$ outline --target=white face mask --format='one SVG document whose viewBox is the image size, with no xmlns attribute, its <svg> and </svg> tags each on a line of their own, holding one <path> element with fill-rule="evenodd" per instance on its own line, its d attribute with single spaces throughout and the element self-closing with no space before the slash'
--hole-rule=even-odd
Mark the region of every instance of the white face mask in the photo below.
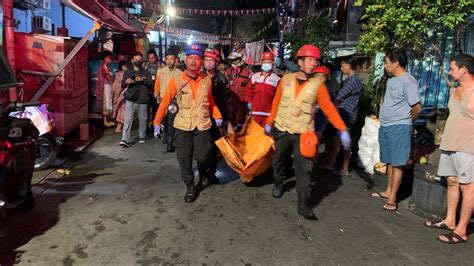
<svg viewBox="0 0 474 266">
<path fill-rule="evenodd" d="M 264 72 L 268 72 L 272 70 L 273 65 L 268 63 L 263 63 L 265 64 L 262 64 L 261 68 Z"/>
</svg>

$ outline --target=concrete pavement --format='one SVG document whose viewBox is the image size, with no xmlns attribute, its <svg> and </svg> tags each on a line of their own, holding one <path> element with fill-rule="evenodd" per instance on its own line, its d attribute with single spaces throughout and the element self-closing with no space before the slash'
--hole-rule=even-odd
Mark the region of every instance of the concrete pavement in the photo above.
<svg viewBox="0 0 474 266">
<path fill-rule="evenodd" d="M 218 175 L 224 184 L 211 187 L 202 192 L 195 203 L 189 205 L 183 201 L 185 188 L 181 181 L 175 154 L 165 153 L 165 147 L 157 138 L 125 149 L 117 145 L 121 137 L 110 130 L 85 153 L 69 162 L 73 172 L 66 177 L 52 171 L 34 190 L 38 200 L 36 206 L 31 212 L 15 214 L 0 226 L 0 265 L 41 265 L 382 265 L 441 265 L 446 264 L 473 265 L 474 237 L 468 244 L 448 245 L 437 242 L 435 237 L 444 231 L 425 228 L 422 224 L 424 220 L 409 209 L 408 201 L 403 201 L 399 210 L 393 213 L 382 210 L 383 201 L 369 197 L 365 182 L 357 177 L 340 179 L 322 171 L 318 171 L 313 201 L 318 221 L 306 221 L 296 214 L 296 194 L 293 188 L 280 199 L 271 198 L 272 183 L 268 176 L 252 187 L 244 185 L 233 172 L 222 164 Z"/>
</svg>

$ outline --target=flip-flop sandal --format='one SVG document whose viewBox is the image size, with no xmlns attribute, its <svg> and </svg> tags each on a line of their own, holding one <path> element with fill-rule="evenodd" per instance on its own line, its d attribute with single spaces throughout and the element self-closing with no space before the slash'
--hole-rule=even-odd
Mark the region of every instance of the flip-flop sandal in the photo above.
<svg viewBox="0 0 474 266">
<path fill-rule="evenodd" d="M 340 170 L 334 170 L 333 173 L 334 175 L 342 177 L 352 177 L 349 172 L 345 172 Z"/>
<path fill-rule="evenodd" d="M 427 221 L 425 221 L 424 226 L 430 228 L 436 229 L 449 230 L 451 231 L 455 229 L 454 228 L 450 228 L 446 225 L 444 221 L 439 219 L 427 219 Z M 429 222 L 430 224 L 427 223 Z"/>
<path fill-rule="evenodd" d="M 389 211 L 397 211 L 398 208 L 398 204 L 387 203 L 387 201 L 383 207 L 384 210 Z M 394 207 L 393 209 L 388 207 Z"/>
<path fill-rule="evenodd" d="M 459 235 L 452 231 L 444 235 L 441 235 L 445 237 L 449 240 L 441 240 L 439 235 L 437 238 L 437 240 L 443 243 L 448 244 L 454 244 L 467 243 L 467 240 L 465 240 L 459 236 Z"/>
<path fill-rule="evenodd" d="M 370 194 L 371 197 L 383 199 L 387 199 L 389 197 L 384 196 L 379 192 L 374 192 Z"/>
</svg>

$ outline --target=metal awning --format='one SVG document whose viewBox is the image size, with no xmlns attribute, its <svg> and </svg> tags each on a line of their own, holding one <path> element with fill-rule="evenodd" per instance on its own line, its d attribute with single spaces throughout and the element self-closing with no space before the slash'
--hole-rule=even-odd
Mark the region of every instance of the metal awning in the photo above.
<svg viewBox="0 0 474 266">
<path fill-rule="evenodd" d="M 127 22 L 123 20 L 120 16 L 116 14 L 106 6 L 98 0 L 61 0 L 62 3 L 83 15 L 92 19 L 93 20 L 98 20 L 102 21 L 104 25 L 112 29 L 117 31 L 130 32 L 136 32 L 140 31 L 132 26 Z"/>
<path fill-rule="evenodd" d="M 358 42 L 356 41 L 330 41 L 328 46 L 330 59 L 331 58 L 335 58 L 349 56 L 357 53 L 356 48 Z"/>
</svg>

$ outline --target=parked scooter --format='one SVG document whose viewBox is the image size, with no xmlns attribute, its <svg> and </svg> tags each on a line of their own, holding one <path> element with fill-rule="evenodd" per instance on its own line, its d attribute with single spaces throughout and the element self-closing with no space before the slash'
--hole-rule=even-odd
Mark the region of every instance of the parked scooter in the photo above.
<svg viewBox="0 0 474 266">
<path fill-rule="evenodd" d="M 63 140 L 62 138 L 56 138 L 53 133 L 54 127 L 53 121 L 46 105 L 39 106 L 29 106 L 23 109 L 10 113 L 11 117 L 30 119 L 34 125 L 39 131 L 39 138 L 37 142 L 36 156 L 35 160 L 34 169 L 36 171 L 44 170 L 52 164 L 57 157 Z"/>
<path fill-rule="evenodd" d="M 34 167 L 36 148 L 39 132 L 30 119 L 10 117 L 1 113 L 0 122 L 0 218 L 5 218 L 7 209 L 17 208 L 22 206 L 24 210 L 28 210 L 34 207 L 34 198 L 31 189 L 31 183 Z"/>
</svg>

